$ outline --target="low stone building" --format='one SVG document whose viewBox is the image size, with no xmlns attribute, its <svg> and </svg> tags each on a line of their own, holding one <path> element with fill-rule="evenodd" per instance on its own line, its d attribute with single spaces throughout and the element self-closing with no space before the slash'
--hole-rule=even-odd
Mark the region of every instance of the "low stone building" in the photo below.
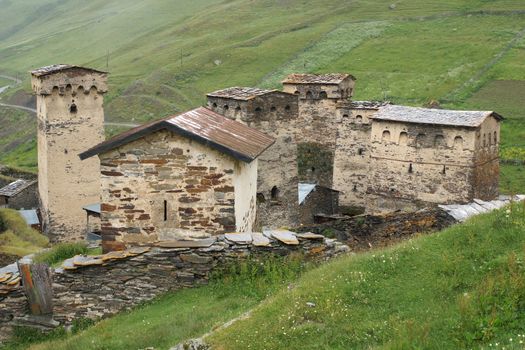
<svg viewBox="0 0 525 350">
<path fill-rule="evenodd" d="M 257 157 L 274 143 L 274 138 L 245 125 L 227 118 L 204 107 L 146 124 L 118 135 L 80 154 L 81 159 L 86 159 L 98 154 L 101 164 L 102 199 L 101 204 L 101 232 L 104 250 L 120 250 L 129 245 L 192 237 L 202 237 L 236 231 L 245 232 L 252 230 L 256 215 Z"/>
<path fill-rule="evenodd" d="M 323 186 L 315 184 L 299 183 L 298 186 L 298 198 L 300 217 L 300 224 L 304 225 L 316 223 L 319 216 L 331 216 L 339 214 L 339 191 Z"/>
<path fill-rule="evenodd" d="M 401 106 L 386 104 L 361 104 L 353 109 L 352 115 L 341 123 L 337 145 L 334 176 L 334 185 L 343 192 L 341 204 L 347 206 L 364 206 L 370 212 L 390 211 L 399 209 L 412 210 L 429 204 L 466 203 L 476 198 L 486 200 L 498 197 L 499 169 L 498 147 L 499 141 L 499 123 L 503 118 L 496 113 L 485 111 L 458 111 Z"/>
<path fill-rule="evenodd" d="M 10 208 L 18 210 L 23 209 L 31 209 L 38 208 L 39 203 L 38 196 L 38 182 L 35 180 L 29 180 L 19 179 L 14 181 L 0 189 L 0 208 L 3 207 Z"/>
</svg>

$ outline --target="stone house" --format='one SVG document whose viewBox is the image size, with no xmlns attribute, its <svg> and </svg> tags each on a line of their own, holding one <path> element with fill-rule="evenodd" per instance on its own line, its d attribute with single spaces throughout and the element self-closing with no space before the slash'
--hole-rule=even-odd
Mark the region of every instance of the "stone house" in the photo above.
<svg viewBox="0 0 525 350">
<path fill-rule="evenodd" d="M 331 216 L 339 213 L 339 191 L 323 186 L 315 184 L 299 183 L 298 186 L 298 198 L 300 218 L 300 224 L 306 225 L 316 223 L 319 216 Z"/>
<path fill-rule="evenodd" d="M 81 239 L 84 234 L 84 214 L 82 206 L 100 201 L 100 165 L 97 157 L 81 162 L 77 154 L 104 141 L 104 121 L 103 96 L 107 91 L 107 73 L 92 69 L 64 64 L 58 64 L 37 69 L 31 72 L 32 79 L 31 84 L 37 100 L 37 120 L 38 166 L 38 186 L 43 230 L 54 242 Z"/>
<path fill-rule="evenodd" d="M 129 245 L 185 238 L 205 237 L 230 232 L 248 232 L 252 230 L 256 215 L 257 157 L 273 144 L 273 138 L 257 130 L 223 116 L 204 107 L 201 107 L 184 113 L 148 123 L 118 135 L 80 154 L 80 159 L 87 159 L 96 155 L 100 158 L 102 190 L 101 199 L 101 235 L 104 250 L 120 250 Z"/>
<path fill-rule="evenodd" d="M 36 180 L 29 180 L 19 179 L 14 181 L 0 189 L 0 208 L 3 207 L 10 208 L 18 210 L 23 209 L 31 209 L 38 208 L 39 203 L 38 196 L 38 184 Z"/>
</svg>

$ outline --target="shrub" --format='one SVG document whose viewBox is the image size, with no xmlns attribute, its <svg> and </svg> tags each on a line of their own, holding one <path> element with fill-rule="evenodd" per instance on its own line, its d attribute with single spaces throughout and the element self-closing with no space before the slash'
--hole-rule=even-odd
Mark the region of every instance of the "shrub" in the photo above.
<svg viewBox="0 0 525 350">
<path fill-rule="evenodd" d="M 61 243 L 54 246 L 48 250 L 42 252 L 36 255 L 34 259 L 35 262 L 47 263 L 50 266 L 63 261 L 76 255 L 83 254 L 88 254 L 89 251 L 86 244 L 82 242 L 77 242 L 75 243 Z"/>
</svg>

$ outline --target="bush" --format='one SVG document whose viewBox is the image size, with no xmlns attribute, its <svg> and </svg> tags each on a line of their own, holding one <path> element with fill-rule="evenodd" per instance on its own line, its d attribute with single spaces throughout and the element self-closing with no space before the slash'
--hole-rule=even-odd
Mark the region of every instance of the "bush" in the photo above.
<svg viewBox="0 0 525 350">
<path fill-rule="evenodd" d="M 86 244 L 82 242 L 75 243 L 61 243 L 54 246 L 50 249 L 40 253 L 35 256 L 34 261 L 48 264 L 50 266 L 63 261 L 76 255 L 83 254 L 88 254 L 89 252 Z"/>
</svg>

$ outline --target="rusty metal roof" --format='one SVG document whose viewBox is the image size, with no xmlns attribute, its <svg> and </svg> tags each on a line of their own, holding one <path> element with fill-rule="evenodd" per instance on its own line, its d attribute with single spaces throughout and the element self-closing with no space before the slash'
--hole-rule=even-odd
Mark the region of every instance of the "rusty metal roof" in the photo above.
<svg viewBox="0 0 525 350">
<path fill-rule="evenodd" d="M 375 120 L 395 121 L 397 122 L 414 123 L 455 126 L 474 127 L 478 127 L 487 117 L 492 116 L 498 120 L 502 120 L 503 116 L 491 111 L 472 111 L 454 110 L 434 109 L 414 107 L 394 105 L 388 105 L 379 108 L 378 112 L 372 117 Z"/>
<path fill-rule="evenodd" d="M 73 69 L 79 69 L 102 74 L 107 74 L 107 72 L 97 70 L 90 68 L 73 65 L 65 64 L 55 64 L 53 65 L 47 66 L 36 69 L 32 71 L 31 72 L 32 75 L 36 77 L 41 77 L 47 75 L 53 74 L 59 72 L 68 70 Z"/>
<path fill-rule="evenodd" d="M 29 180 L 19 179 L 13 182 L 0 189 L 0 196 L 11 197 L 15 196 L 21 192 L 25 189 L 34 184 L 38 181 L 36 180 Z"/>
<path fill-rule="evenodd" d="M 380 107 L 382 107 L 390 104 L 390 101 L 351 101 L 351 108 L 356 109 L 377 109 Z"/>
<path fill-rule="evenodd" d="M 229 99 L 240 100 L 246 101 L 265 94 L 276 91 L 277 90 L 272 90 L 262 89 L 251 87 L 232 87 L 224 89 L 215 91 L 207 94 L 208 97 L 229 98 Z"/>
<path fill-rule="evenodd" d="M 294 84 L 339 84 L 346 79 L 349 78 L 352 80 L 357 80 L 352 75 L 345 73 L 338 73 L 316 74 L 296 74 L 289 74 L 282 82 L 283 84 L 287 83 Z"/>
<path fill-rule="evenodd" d="M 275 139 L 257 130 L 223 116 L 204 107 L 200 107 L 181 114 L 154 121 L 132 129 L 118 135 L 80 154 L 80 159 L 85 159 L 123 145 L 157 131 L 165 129 L 197 141 L 240 160 L 250 162 L 256 158 L 265 150 L 274 143 Z"/>
</svg>

